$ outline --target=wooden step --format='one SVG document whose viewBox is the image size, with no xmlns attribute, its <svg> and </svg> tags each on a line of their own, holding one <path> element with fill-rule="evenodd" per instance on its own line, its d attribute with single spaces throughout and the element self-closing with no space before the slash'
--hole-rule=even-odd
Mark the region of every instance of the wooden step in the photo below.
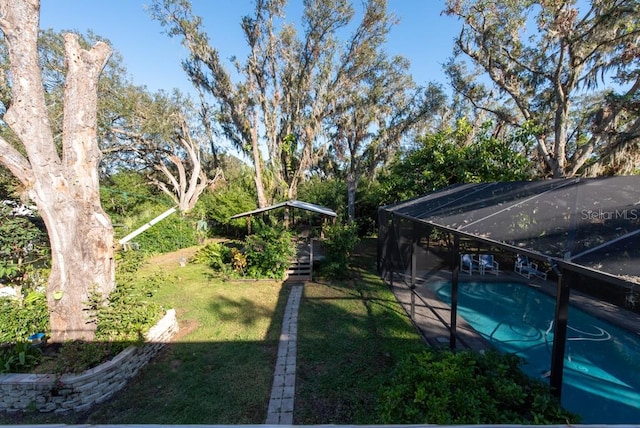
<svg viewBox="0 0 640 428">
<path fill-rule="evenodd" d="M 312 276 L 312 267 L 309 261 L 302 262 L 294 261 L 290 266 L 287 272 L 288 278 L 290 280 L 294 279 L 297 280 L 311 280 Z"/>
</svg>

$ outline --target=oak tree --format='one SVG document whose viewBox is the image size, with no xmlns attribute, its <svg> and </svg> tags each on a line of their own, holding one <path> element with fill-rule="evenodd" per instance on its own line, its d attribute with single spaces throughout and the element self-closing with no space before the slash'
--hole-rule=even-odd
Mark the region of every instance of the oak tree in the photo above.
<svg viewBox="0 0 640 428">
<path fill-rule="evenodd" d="M 130 105 L 128 109 L 113 110 L 117 115 L 104 138 L 109 142 L 108 151 L 111 165 L 120 165 L 121 168 L 138 171 L 146 176 L 150 182 L 171 198 L 181 212 L 188 212 L 194 207 L 202 193 L 222 177 L 221 169 L 217 165 L 217 147 L 214 141 L 214 135 L 208 121 L 204 121 L 206 126 L 198 126 L 202 121 L 193 115 L 196 110 L 190 99 L 184 97 L 178 90 L 170 94 L 162 92 L 150 95 L 144 88 L 127 86 L 124 91 L 116 97 L 122 100 L 122 105 Z"/>
<path fill-rule="evenodd" d="M 640 159 L 640 66 L 640 2 L 636 0 L 591 0 L 578 7 L 576 0 L 447 0 L 446 13 L 462 20 L 462 28 L 456 40 L 456 55 L 448 70 L 455 89 L 481 108 L 488 108 L 501 122 L 528 129 L 535 136 L 538 152 L 548 175 L 559 177 L 583 174 L 628 172 L 636 168 Z M 481 79 L 465 73 L 464 58 L 469 59 L 495 87 L 488 89 Z M 606 78 L 617 84 L 614 88 L 598 92 Z M 497 105 L 486 101 L 502 101 Z"/>
<path fill-rule="evenodd" d="M 226 70 L 217 50 L 209 44 L 208 36 L 202 27 L 202 19 L 192 13 L 190 1 L 182 0 L 155 0 L 150 13 L 168 29 L 169 35 L 181 37 L 191 55 L 182 63 L 194 86 L 210 96 L 225 136 L 253 161 L 259 206 L 267 205 L 269 197 L 295 198 L 299 184 L 328 152 L 331 136 L 327 131 L 346 93 L 354 93 L 360 81 L 375 73 L 382 74 L 382 68 L 392 70 L 391 59 L 379 56 L 387 33 L 396 20 L 386 11 L 386 0 L 370 0 L 363 3 L 363 12 L 360 20 L 356 20 L 356 10 L 348 0 L 310 0 L 304 2 L 303 14 L 298 27 L 286 22 L 284 14 L 287 2 L 283 0 L 256 0 L 253 15 L 243 17 L 242 27 L 250 50 L 245 60 L 233 62 L 238 81 L 234 81 L 230 72 Z M 377 97 L 371 102 L 384 102 L 383 97 Z M 357 104 L 367 109 L 367 104 Z"/>
</svg>

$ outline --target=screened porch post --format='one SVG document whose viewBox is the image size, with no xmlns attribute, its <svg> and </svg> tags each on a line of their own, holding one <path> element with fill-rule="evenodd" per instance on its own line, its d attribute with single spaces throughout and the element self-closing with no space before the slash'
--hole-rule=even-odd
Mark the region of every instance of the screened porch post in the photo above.
<svg viewBox="0 0 640 428">
<path fill-rule="evenodd" d="M 558 274 L 556 304 L 554 322 L 554 334 L 551 361 L 550 385 L 553 394 L 560 400 L 561 397 L 565 349 L 567 330 L 570 289 L 568 282 L 564 277 L 562 269 Z"/>
<path fill-rule="evenodd" d="M 412 232 L 413 236 L 412 238 L 411 263 L 411 278 L 410 282 L 411 302 L 411 320 L 415 319 L 415 296 L 416 282 L 417 260 L 417 249 L 418 238 L 417 236 L 418 232 L 415 220 L 412 224 Z"/>
<path fill-rule="evenodd" d="M 450 349 L 455 349 L 456 347 L 457 313 L 458 298 L 459 256 L 460 239 L 458 235 L 454 235 L 454 242 L 452 266 L 452 286 L 451 305 L 450 338 Z"/>
</svg>

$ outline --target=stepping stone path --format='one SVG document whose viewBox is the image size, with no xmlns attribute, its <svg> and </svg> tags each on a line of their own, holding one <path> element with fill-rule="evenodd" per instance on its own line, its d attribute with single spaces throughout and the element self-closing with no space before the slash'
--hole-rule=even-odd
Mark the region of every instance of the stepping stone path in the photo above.
<svg viewBox="0 0 640 428">
<path fill-rule="evenodd" d="M 297 334 L 298 311 L 303 289 L 303 284 L 292 286 L 285 310 L 280 338 L 273 383 L 268 409 L 266 424 L 280 424 L 291 425 L 293 421 L 293 416 L 295 389 Z"/>
</svg>

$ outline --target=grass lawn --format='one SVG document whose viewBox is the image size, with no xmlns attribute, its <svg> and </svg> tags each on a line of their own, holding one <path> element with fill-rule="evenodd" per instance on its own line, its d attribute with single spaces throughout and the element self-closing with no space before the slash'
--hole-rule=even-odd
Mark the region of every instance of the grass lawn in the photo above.
<svg viewBox="0 0 640 428">
<path fill-rule="evenodd" d="M 375 273 L 375 242 L 365 240 L 355 256 L 355 268 L 351 279 L 340 282 L 306 284 L 299 314 L 297 380 L 294 419 L 294 424 L 379 424 L 376 408 L 380 389 L 389 377 L 394 365 L 408 353 L 423 350 L 426 346 L 393 295 Z"/>
<path fill-rule="evenodd" d="M 273 281 L 223 281 L 213 277 L 208 267 L 188 264 L 180 269 L 178 260 L 185 253 L 176 253 L 156 258 L 140 272 L 141 276 L 161 273 L 167 279 L 154 297 L 166 307 L 176 308 L 181 333 L 131 381 L 116 397 L 85 414 L 62 417 L 51 414 L 0 415 L 0 424 L 84 423 L 101 424 L 261 424 L 265 421 L 282 318 L 289 292 L 288 285 Z M 394 365 L 405 354 L 425 347 L 406 315 L 374 272 L 375 242 L 366 241 L 357 257 L 357 267 L 348 281 L 306 284 L 299 314 L 298 343 L 298 364 L 294 424 L 321 424 L 376 423 L 376 403 L 379 391 Z"/>
</svg>

